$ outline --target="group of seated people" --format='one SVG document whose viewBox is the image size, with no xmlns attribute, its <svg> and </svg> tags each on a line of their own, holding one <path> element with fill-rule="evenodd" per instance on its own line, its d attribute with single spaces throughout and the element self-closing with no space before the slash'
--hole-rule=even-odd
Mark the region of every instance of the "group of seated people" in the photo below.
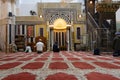
<svg viewBox="0 0 120 80">
<path fill-rule="evenodd" d="M 37 50 L 37 53 L 42 53 L 43 51 L 44 45 L 45 44 L 41 43 L 41 39 L 40 42 L 36 43 L 36 46 L 35 46 Z M 56 41 L 53 45 L 53 52 L 59 52 L 60 50 L 59 51 L 59 47 Z M 30 46 L 26 46 L 25 52 L 27 53 L 28 52 L 32 52 L 32 51 Z"/>
<path fill-rule="evenodd" d="M 37 51 L 37 53 L 42 53 L 43 51 L 44 45 L 45 44 L 41 42 L 41 38 L 39 41 L 39 43 L 38 41 L 34 47 L 36 47 Z M 58 43 L 56 41 L 53 45 L 53 52 L 59 52 L 60 51 L 59 48 Z M 25 52 L 28 53 L 32 52 L 31 46 L 27 45 L 25 49 Z M 17 52 L 17 47 L 15 43 L 14 42 L 10 45 L 12 45 L 12 48 L 13 52 Z"/>
<path fill-rule="evenodd" d="M 44 42 L 43 44 L 42 39 L 39 39 L 39 40 L 34 47 L 35 49 L 36 47 L 37 53 L 42 53 L 43 51 L 44 46 L 45 48 Z M 28 52 L 32 52 L 31 47 L 29 44 L 28 46 L 26 46 L 25 52 L 27 53 Z"/>
</svg>

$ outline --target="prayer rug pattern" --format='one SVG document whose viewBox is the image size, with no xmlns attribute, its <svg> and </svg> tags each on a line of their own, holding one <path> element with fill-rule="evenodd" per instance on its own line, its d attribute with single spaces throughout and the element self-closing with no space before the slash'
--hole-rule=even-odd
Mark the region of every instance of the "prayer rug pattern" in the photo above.
<svg viewBox="0 0 120 80">
<path fill-rule="evenodd" d="M 84 52 L 78 51 L 80 52 L 64 51 L 60 51 L 59 53 L 55 53 L 51 51 L 52 52 L 44 52 L 40 54 L 35 53 L 37 52 L 27 53 L 21 52 L 13 53 L 9 53 L 7 54 L 0 52 L 0 80 L 120 80 L 120 59 L 112 56 L 113 55 L 100 55 L 102 56 L 97 55 L 93 55 L 92 52 Z"/>
</svg>

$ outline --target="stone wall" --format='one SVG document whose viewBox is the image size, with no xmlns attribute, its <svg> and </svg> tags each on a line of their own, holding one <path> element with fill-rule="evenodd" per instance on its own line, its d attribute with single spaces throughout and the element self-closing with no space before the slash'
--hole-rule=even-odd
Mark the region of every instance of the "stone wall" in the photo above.
<svg viewBox="0 0 120 80">
<path fill-rule="evenodd" d="M 6 25 L 2 25 L 1 27 L 0 25 L 0 49 L 3 51 L 5 51 L 6 47 Z"/>
</svg>

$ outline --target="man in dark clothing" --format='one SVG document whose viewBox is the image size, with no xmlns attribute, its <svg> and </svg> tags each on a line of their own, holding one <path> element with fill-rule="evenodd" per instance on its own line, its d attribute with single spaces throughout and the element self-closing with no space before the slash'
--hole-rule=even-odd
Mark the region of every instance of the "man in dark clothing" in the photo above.
<svg viewBox="0 0 120 80">
<path fill-rule="evenodd" d="M 56 41 L 53 45 L 53 51 L 55 52 L 59 52 L 59 48 L 57 43 Z"/>
<path fill-rule="evenodd" d="M 100 55 L 100 49 L 99 48 L 95 48 L 94 51 L 94 55 Z"/>
<path fill-rule="evenodd" d="M 116 36 L 113 41 L 113 47 L 114 51 L 113 56 L 120 56 L 120 34 L 116 34 Z"/>
</svg>

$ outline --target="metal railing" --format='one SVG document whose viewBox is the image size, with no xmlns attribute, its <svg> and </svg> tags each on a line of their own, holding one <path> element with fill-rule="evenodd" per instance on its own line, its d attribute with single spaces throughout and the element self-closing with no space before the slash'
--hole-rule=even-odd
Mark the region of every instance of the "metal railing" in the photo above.
<svg viewBox="0 0 120 80">
<path fill-rule="evenodd" d="M 99 28 L 99 26 L 95 20 L 90 13 L 91 12 L 86 13 L 88 14 L 88 17 L 91 22 L 95 28 Z"/>
</svg>

